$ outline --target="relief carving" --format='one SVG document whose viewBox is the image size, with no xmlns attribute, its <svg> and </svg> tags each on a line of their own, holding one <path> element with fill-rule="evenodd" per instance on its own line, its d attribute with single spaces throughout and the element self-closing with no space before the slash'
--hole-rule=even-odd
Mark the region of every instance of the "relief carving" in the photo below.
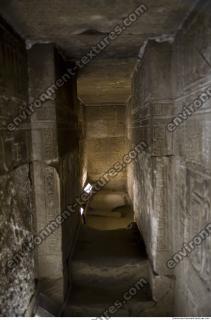
<svg viewBox="0 0 211 320">
<path fill-rule="evenodd" d="M 206 175 L 202 172 L 194 172 L 188 169 L 188 188 L 189 192 L 188 201 L 188 211 L 190 216 L 189 218 L 188 237 L 194 237 L 206 224 L 211 223 L 211 177 Z M 210 256 L 211 248 L 211 240 L 209 236 L 201 245 L 196 248 L 190 258 L 194 268 L 198 272 L 199 277 L 211 285 L 211 254 Z"/>
</svg>

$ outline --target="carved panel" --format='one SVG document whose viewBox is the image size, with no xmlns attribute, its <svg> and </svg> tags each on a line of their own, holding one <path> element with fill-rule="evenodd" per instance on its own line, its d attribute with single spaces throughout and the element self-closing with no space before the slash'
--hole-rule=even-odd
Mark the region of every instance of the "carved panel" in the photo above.
<svg viewBox="0 0 211 320">
<path fill-rule="evenodd" d="M 43 229 L 61 213 L 60 198 L 60 180 L 55 168 L 46 165 L 41 163 L 36 162 L 33 164 L 34 178 L 35 198 L 36 212 L 41 213 L 37 215 L 37 232 Z M 56 276 L 54 271 L 52 275 L 48 273 L 48 268 L 43 269 L 42 265 L 49 265 L 50 270 L 53 257 L 57 262 L 62 267 L 62 237 L 61 228 L 60 226 L 52 232 L 48 233 L 48 235 L 39 247 L 39 272 L 41 277 L 62 277 L 62 269 L 61 267 L 59 271 Z"/>
<path fill-rule="evenodd" d="M 189 215 L 189 224 L 187 224 L 186 235 L 186 240 L 190 240 L 199 233 L 200 230 L 206 225 L 211 222 L 211 175 L 207 173 L 204 169 L 191 166 L 193 167 L 188 168 L 187 175 L 187 186 L 188 190 L 187 201 L 187 211 Z M 211 289 L 211 254 L 210 256 L 211 248 L 211 239 L 209 236 L 199 247 L 198 245 L 190 257 L 191 262 L 199 277 L 205 281 L 206 281 Z"/>
<path fill-rule="evenodd" d="M 52 123 L 52 125 L 48 127 L 46 127 L 46 125 L 41 123 L 40 125 L 34 126 L 34 124 L 33 123 L 32 136 L 32 151 L 33 149 L 32 156 L 33 160 L 48 161 L 54 161 L 58 160 L 58 147 L 57 132 L 56 123 Z"/>
</svg>

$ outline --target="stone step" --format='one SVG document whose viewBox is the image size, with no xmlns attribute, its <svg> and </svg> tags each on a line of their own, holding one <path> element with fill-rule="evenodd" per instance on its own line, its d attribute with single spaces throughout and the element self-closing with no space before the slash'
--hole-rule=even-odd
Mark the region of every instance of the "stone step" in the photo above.
<svg viewBox="0 0 211 320">
<path fill-rule="evenodd" d="M 128 200 L 128 197 L 126 193 L 122 192 L 116 192 L 102 191 L 98 193 L 91 199 L 89 206 L 91 206 L 89 207 L 95 210 L 103 210 L 112 211 L 114 208 L 122 206 L 127 204 Z"/>
<path fill-rule="evenodd" d="M 113 287 L 113 290 L 118 292 L 122 290 L 126 290 L 142 279 L 149 280 L 148 265 L 148 260 L 134 260 L 126 261 L 123 259 L 116 262 L 115 260 L 113 265 L 109 264 L 102 260 L 94 263 L 88 262 L 73 262 L 71 274 L 73 283 L 79 285 L 83 285 L 85 282 L 87 286 L 95 286 L 98 288 L 109 288 Z"/>
<path fill-rule="evenodd" d="M 73 287 L 71 297 L 65 309 L 64 316 L 100 316 L 110 307 L 115 307 L 115 301 L 120 300 L 120 306 L 116 304 L 115 316 L 143 316 L 154 304 L 151 297 L 151 293 L 149 283 L 149 270 L 147 257 L 144 244 L 139 235 L 138 236 L 140 243 L 137 242 L 137 232 L 136 228 L 127 229 L 105 230 L 98 230 L 90 228 L 85 225 L 81 229 L 75 255 L 69 267 Z M 124 293 L 132 292 L 129 300 L 124 299 Z"/>
<path fill-rule="evenodd" d="M 116 218 L 120 218 L 122 217 L 122 213 L 119 211 L 114 211 L 116 212 L 106 210 L 96 209 L 90 210 L 89 208 L 87 215 L 90 216 L 104 217 L 108 218 L 112 217 Z"/>
<path fill-rule="evenodd" d="M 145 287 L 147 288 L 142 288 L 136 292 L 136 294 L 132 296 L 127 292 L 126 298 L 123 297 L 126 292 L 119 292 L 119 294 L 115 295 L 111 286 L 109 293 L 94 287 L 79 287 L 73 288 L 72 295 L 68 305 L 64 311 L 63 316 L 98 317 L 102 316 L 107 313 L 107 316 L 140 316 L 144 315 L 146 311 L 154 306 L 154 303 L 151 298 L 151 294 L 149 286 Z"/>
<path fill-rule="evenodd" d="M 85 226 L 82 228 L 75 254 L 70 266 L 69 266 L 73 283 L 82 286 L 85 282 L 87 286 L 95 286 L 99 288 L 103 288 L 113 286 L 113 288 L 117 288 L 117 291 L 124 290 L 131 286 L 142 278 L 148 281 L 149 277 L 148 260 L 143 246 L 141 250 L 137 244 L 134 234 L 132 230 L 123 229 L 102 231 L 103 230 L 95 230 Z"/>
</svg>

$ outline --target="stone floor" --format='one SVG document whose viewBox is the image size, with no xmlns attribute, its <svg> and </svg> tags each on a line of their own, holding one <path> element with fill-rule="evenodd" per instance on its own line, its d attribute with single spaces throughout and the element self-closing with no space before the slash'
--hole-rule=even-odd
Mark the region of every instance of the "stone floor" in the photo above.
<svg viewBox="0 0 211 320">
<path fill-rule="evenodd" d="M 81 229 L 78 242 L 73 259 L 70 264 L 69 269 L 72 282 L 72 289 L 70 294 L 70 298 L 64 309 L 63 316 L 101 316 L 106 312 L 112 311 L 111 316 L 139 316 L 146 315 L 147 310 L 151 309 L 154 305 L 149 284 L 148 263 L 145 247 L 135 223 L 131 223 L 133 219 L 133 214 L 132 210 L 128 204 L 127 194 L 120 192 L 101 191 L 90 202 L 87 217 L 87 224 L 82 226 Z M 136 294 L 127 301 L 123 297 L 124 293 L 132 288 L 143 278 L 147 283 L 137 290 Z M 119 305 L 112 309 L 118 301 Z"/>
</svg>

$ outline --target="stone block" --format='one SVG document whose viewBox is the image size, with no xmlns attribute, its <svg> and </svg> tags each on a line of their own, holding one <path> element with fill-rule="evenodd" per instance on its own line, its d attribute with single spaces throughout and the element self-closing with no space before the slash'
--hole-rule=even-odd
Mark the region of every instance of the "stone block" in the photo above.
<svg viewBox="0 0 211 320">
<path fill-rule="evenodd" d="M 87 136 L 90 140 L 90 138 L 100 138 L 117 137 L 121 137 L 126 134 L 125 115 L 126 110 L 124 106 L 98 106 L 96 107 L 86 107 L 85 112 L 86 121 L 87 127 Z"/>
<path fill-rule="evenodd" d="M 153 300 L 159 303 L 159 302 L 163 303 L 163 300 L 168 300 L 168 305 L 169 311 L 173 314 L 174 294 L 175 278 L 172 276 L 166 276 L 154 274 L 154 273 L 151 266 L 149 264 L 150 284 L 150 288 L 151 286 Z"/>
<path fill-rule="evenodd" d="M 173 273 L 166 267 L 166 262 L 168 261 L 171 250 L 171 233 L 170 229 L 172 221 L 171 212 L 172 200 L 170 195 L 172 194 L 172 182 L 171 182 L 174 165 L 172 161 L 171 157 L 151 157 L 150 154 L 143 153 L 134 165 L 133 203 L 135 218 L 140 230 L 144 237 L 147 248 L 147 250 L 154 272 L 160 275 L 167 275 Z"/>
<path fill-rule="evenodd" d="M 186 242 L 191 241 L 193 237 L 197 236 L 202 229 L 206 226 L 211 223 L 211 213 L 210 209 L 211 205 L 211 172 L 200 167 L 194 164 L 188 163 L 187 166 L 187 210 L 189 217 L 186 224 L 185 231 L 185 238 Z M 211 247 L 211 238 L 210 236 L 202 242 L 201 245 L 197 246 L 189 257 L 189 261 L 195 271 L 200 279 L 206 283 L 207 289 L 211 290 L 211 272 L 210 268 L 211 264 L 211 257 L 209 251 Z"/>
<path fill-rule="evenodd" d="M 1 285 L 0 292 L 1 316 L 14 316 L 23 315 L 26 311 L 31 298 L 34 292 L 34 252 L 30 250 L 27 252 L 17 260 L 13 260 L 12 269 L 8 267 L 7 262 L 16 257 L 22 250 L 22 246 L 25 240 L 32 236 L 32 232 L 33 228 L 32 223 L 33 206 L 32 197 L 32 188 L 29 176 L 29 165 L 24 165 L 7 174 L 0 177 L 0 190 L 1 204 L 0 213 L 1 217 L 0 228 L 0 244 L 1 248 L 0 261 L 0 266 L 1 274 L 0 279 Z"/>
<path fill-rule="evenodd" d="M 36 233 L 39 234 L 41 230 L 46 229 L 47 225 L 53 221 L 61 213 L 60 194 L 60 182 L 58 174 L 55 168 L 46 165 L 38 162 L 33 162 L 33 179 L 35 194 L 35 209 L 38 214 L 36 218 Z M 63 259 L 62 254 L 62 226 L 57 226 L 59 227 L 47 230 L 48 234 L 44 239 L 37 249 L 38 255 L 38 273 L 40 277 L 48 277 L 52 278 L 57 277 L 57 278 L 62 277 L 63 268 L 62 263 Z M 52 252 L 54 253 L 52 256 Z"/>
<path fill-rule="evenodd" d="M 30 161 L 31 151 L 31 135 L 30 130 L 18 130 L 14 132 L 16 133 L 11 133 L 4 129 L 0 129 L 0 173 L 3 174 L 11 170 L 16 167 L 24 164 Z"/>
<path fill-rule="evenodd" d="M 105 174 L 117 161 L 121 161 L 123 157 L 127 152 L 128 148 L 128 143 L 125 137 L 126 133 L 126 127 L 125 120 L 126 110 L 125 106 L 103 106 L 95 107 L 91 106 L 86 108 L 86 116 L 87 126 L 86 130 L 85 153 L 87 160 L 88 177 L 92 180 L 96 180 Z M 125 189 L 126 176 L 126 172 L 120 172 L 105 188 L 114 189 L 120 187 L 121 190 Z"/>
<path fill-rule="evenodd" d="M 45 124 L 41 125 L 32 125 L 32 160 L 35 161 L 42 161 L 48 163 L 54 163 L 59 161 L 59 152 L 58 148 L 57 131 L 56 123 L 53 122 L 51 125 L 46 126 Z"/>
</svg>

